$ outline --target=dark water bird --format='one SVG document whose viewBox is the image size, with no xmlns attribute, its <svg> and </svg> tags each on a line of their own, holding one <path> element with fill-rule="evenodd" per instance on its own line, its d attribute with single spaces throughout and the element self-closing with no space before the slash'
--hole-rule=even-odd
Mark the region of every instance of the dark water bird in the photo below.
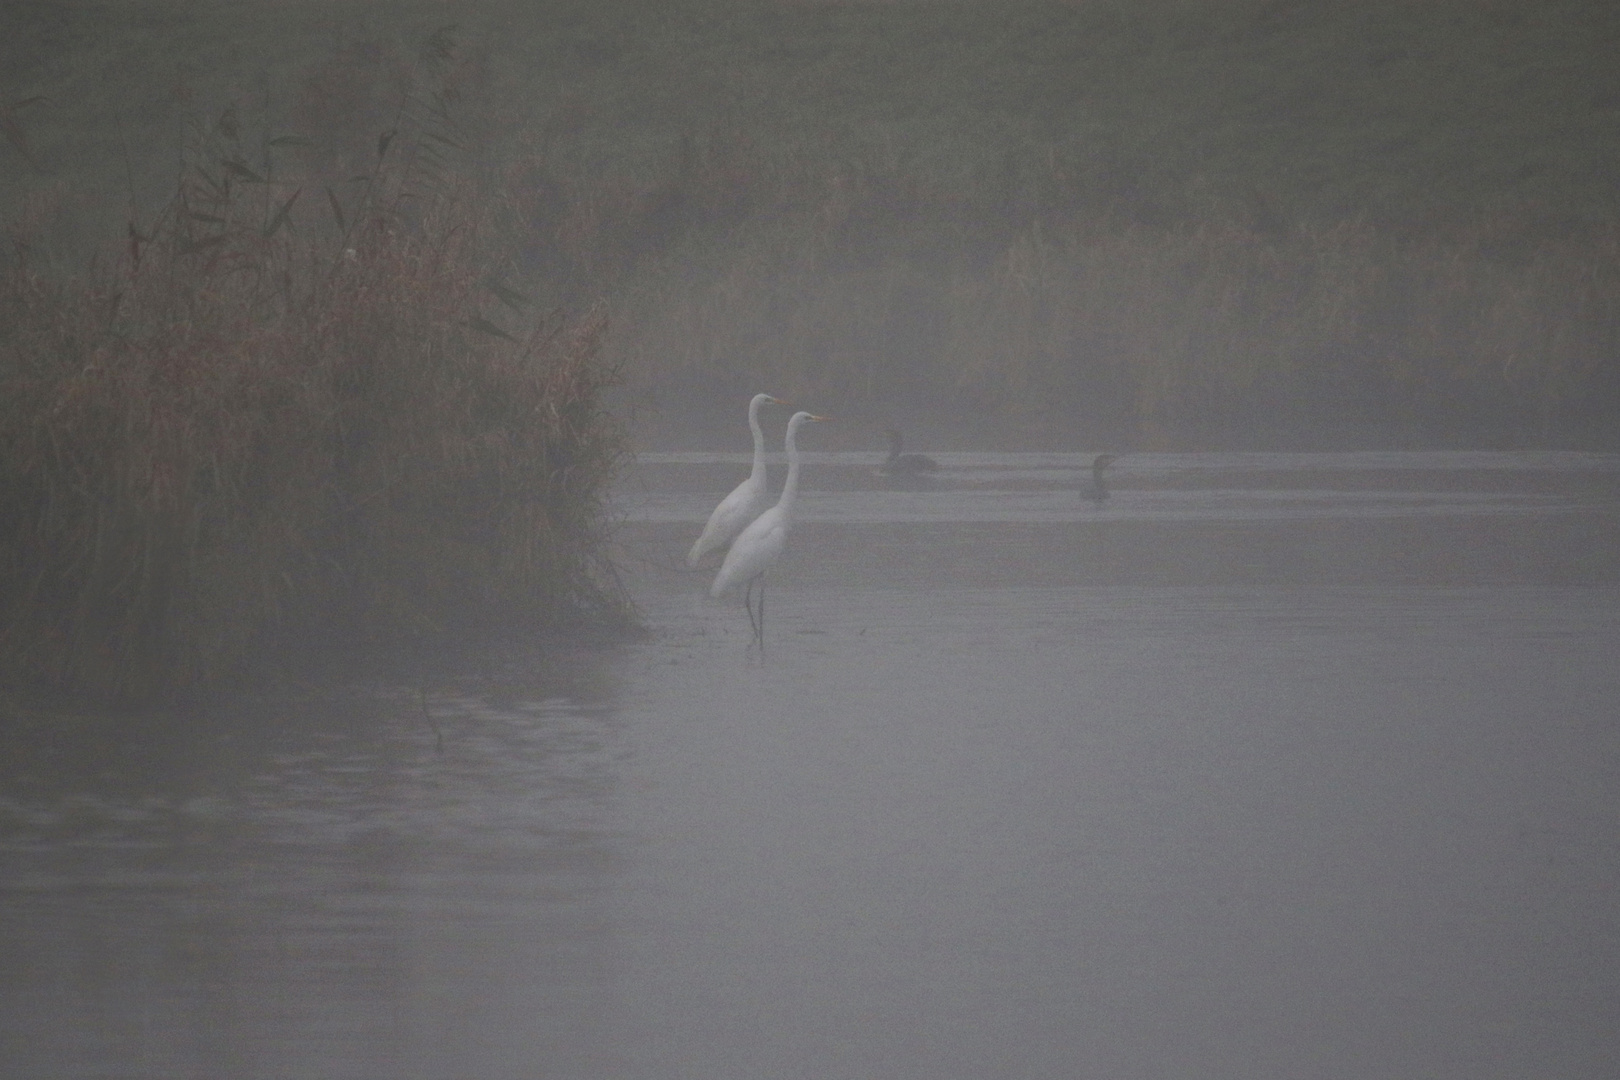
<svg viewBox="0 0 1620 1080">
<path fill-rule="evenodd" d="M 903 445 L 902 436 L 898 430 L 892 427 L 885 430 L 890 444 L 888 459 L 875 470 L 879 475 L 893 477 L 916 477 L 937 472 L 940 467 L 935 460 L 924 455 L 913 453 L 902 453 Z"/>
<path fill-rule="evenodd" d="M 785 436 L 785 444 L 789 465 L 785 484 L 778 502 L 755 519 L 734 539 L 710 590 L 711 597 L 718 597 L 736 584 L 746 582 L 745 601 L 755 638 L 763 648 L 764 618 L 764 574 L 780 557 L 785 547 L 795 505 L 800 471 L 800 460 L 795 434 L 804 423 L 826 421 L 830 418 L 800 411 L 790 419 Z M 758 614 L 756 618 L 752 600 L 753 587 L 757 581 L 759 588 Z"/>
<path fill-rule="evenodd" d="M 789 403 L 768 394 L 760 393 L 751 398 L 748 410 L 748 419 L 754 446 L 751 472 L 748 477 L 720 502 L 712 513 L 703 531 L 690 550 L 687 560 L 688 567 L 696 567 L 703 556 L 726 545 L 766 508 L 768 497 L 764 439 L 759 420 L 759 409 L 766 404 L 785 405 Z"/>
<path fill-rule="evenodd" d="M 1092 478 L 1090 482 L 1081 486 L 1080 493 L 1082 497 L 1099 504 L 1108 498 L 1109 492 L 1104 479 L 1104 470 L 1118 458 L 1114 455 L 1105 453 L 1095 458 L 1092 465 Z"/>
</svg>

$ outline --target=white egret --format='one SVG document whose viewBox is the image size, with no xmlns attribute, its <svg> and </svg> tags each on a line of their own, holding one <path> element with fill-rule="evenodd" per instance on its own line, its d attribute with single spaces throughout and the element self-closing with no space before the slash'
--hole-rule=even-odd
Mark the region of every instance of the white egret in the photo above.
<svg viewBox="0 0 1620 1080">
<path fill-rule="evenodd" d="M 710 516 L 703 531 L 692 547 L 687 558 L 687 565 L 694 568 L 708 552 L 722 548 L 766 508 L 768 495 L 764 440 L 759 420 L 759 409 L 766 404 L 786 405 L 790 403 L 761 392 L 751 399 L 748 414 L 754 448 L 751 472 L 748 477 L 720 502 Z"/>
<path fill-rule="evenodd" d="M 746 582 L 745 600 L 755 637 L 763 649 L 764 611 L 764 574 L 782 554 L 791 525 L 799 478 L 800 461 L 795 434 L 804 423 L 825 421 L 831 418 L 800 411 L 791 418 L 786 431 L 785 444 L 789 465 L 784 487 L 777 503 L 762 513 L 741 532 L 732 544 L 710 590 L 711 597 L 717 597 L 736 584 Z M 757 620 L 752 602 L 753 587 L 756 581 L 759 585 L 759 603 Z"/>
<path fill-rule="evenodd" d="M 879 475 L 895 477 L 915 477 L 921 474 L 938 472 L 939 464 L 932 458 L 916 453 L 902 454 L 903 443 L 901 433 L 893 427 L 885 429 L 891 446 L 887 460 L 875 470 Z"/>
<path fill-rule="evenodd" d="M 1092 482 L 1088 485 L 1083 485 L 1080 489 L 1081 496 L 1099 504 L 1108 498 L 1109 493 L 1104 480 L 1104 470 L 1118 458 L 1114 455 L 1105 453 L 1097 456 L 1094 460 L 1092 466 Z"/>
</svg>

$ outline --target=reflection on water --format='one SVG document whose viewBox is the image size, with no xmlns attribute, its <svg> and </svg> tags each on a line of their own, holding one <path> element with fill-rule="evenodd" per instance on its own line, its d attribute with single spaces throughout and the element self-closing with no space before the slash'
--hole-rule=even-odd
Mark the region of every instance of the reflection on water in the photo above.
<svg viewBox="0 0 1620 1080">
<path fill-rule="evenodd" d="M 234 716 L 111 723 L 68 717 L 52 720 L 60 734 L 13 733 L 29 752 L 8 760 L 0 788 L 0 923 L 6 927 L 1 1058 L 16 1076 L 373 1076 L 386 1069 L 398 1075 L 511 1075 L 552 1025 L 589 1022 L 602 960 L 596 906 L 603 873 L 616 859 L 608 816 L 614 760 L 623 752 L 615 720 L 585 682 L 562 672 L 550 681 L 568 697 L 525 697 L 525 688 L 484 679 L 478 691 L 356 692 L 344 698 L 243 706 Z M 461 1033 L 441 1056 L 444 1035 L 466 1024 L 468 994 L 500 1007 L 475 1009 L 478 1029 L 518 1010 L 493 1030 Z M 537 971 L 567 987 L 534 982 Z"/>
<path fill-rule="evenodd" d="M 1554 495 L 1471 491 L 1366 491 L 1336 492 L 1317 489 L 1213 489 L 1142 491 L 1113 489 L 1101 508 L 1079 498 L 1073 490 L 930 490 L 805 492 L 796 506 L 801 521 L 849 523 L 978 523 L 1039 524 L 1092 520 L 1100 516 L 1135 521 L 1188 522 L 1387 517 L 1474 514 L 1541 514 L 1579 509 L 1581 504 Z M 631 520 L 703 524 L 710 508 L 692 494 L 675 492 L 644 496 L 625 508 Z"/>
<path fill-rule="evenodd" d="M 873 474 L 881 455 L 824 452 L 803 455 L 817 470 L 818 486 L 800 493 L 800 520 L 851 523 L 1058 523 L 1106 518 L 1133 521 L 1190 522 L 1496 514 L 1535 515 L 1586 510 L 1613 498 L 1620 481 L 1620 455 L 1554 452 L 1136 454 L 1118 457 L 1110 472 L 1108 501 L 1100 505 L 1078 495 L 1091 478 L 1091 455 L 1060 453 L 938 453 L 944 471 L 904 483 Z M 643 470 L 663 469 L 685 483 L 628 489 L 620 499 L 620 513 L 636 522 L 703 523 L 720 493 L 709 489 L 747 463 L 741 455 L 687 452 L 643 455 Z"/>
<path fill-rule="evenodd" d="M 0 1052 L 8 1076 L 775 1077 L 1606 1075 L 1620 1055 L 1612 1004 L 1620 993 L 1620 728 L 1612 720 L 1620 679 L 1620 516 L 1615 459 L 1582 455 L 1123 456 L 1106 507 L 1067 503 L 1089 457 L 938 454 L 946 473 L 929 490 L 883 491 L 866 455 L 819 455 L 806 473 L 806 519 L 772 585 L 767 654 L 753 650 L 740 608 L 701 597 L 705 577 L 671 570 L 739 466 L 729 455 L 668 455 L 643 461 L 625 488 L 624 557 L 652 634 L 618 646 L 504 657 L 476 677 L 241 705 L 218 715 L 137 720 L 11 715 L 0 771 Z"/>
</svg>

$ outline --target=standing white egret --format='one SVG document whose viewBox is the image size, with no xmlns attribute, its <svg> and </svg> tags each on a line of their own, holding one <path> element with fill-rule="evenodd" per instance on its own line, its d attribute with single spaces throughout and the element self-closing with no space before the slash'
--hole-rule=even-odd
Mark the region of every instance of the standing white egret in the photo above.
<svg viewBox="0 0 1620 1080">
<path fill-rule="evenodd" d="M 1092 480 L 1090 485 L 1083 485 L 1080 490 L 1081 496 L 1098 504 L 1107 499 L 1109 494 L 1104 479 L 1104 470 L 1117 459 L 1115 455 L 1105 453 L 1097 456 L 1094 460 L 1092 466 Z"/>
<path fill-rule="evenodd" d="M 885 429 L 891 446 L 889 456 L 883 464 L 877 467 L 876 471 L 879 475 L 892 477 L 913 478 L 940 470 L 935 460 L 925 455 L 913 453 L 908 454 L 902 453 L 903 441 L 900 433 L 895 427 Z"/>
<path fill-rule="evenodd" d="M 764 613 L 764 574 L 777 561 L 785 547 L 797 494 L 800 460 L 796 442 L 796 432 L 804 423 L 825 421 L 831 418 L 800 411 L 791 418 L 786 431 L 785 444 L 789 466 L 782 494 L 776 504 L 762 513 L 739 534 L 728 552 L 710 590 L 711 597 L 717 597 L 736 584 L 746 581 L 745 600 L 755 637 L 763 649 Z M 752 603 L 752 591 L 756 580 L 759 584 L 759 603 L 757 620 Z"/>
<path fill-rule="evenodd" d="M 761 392 L 751 399 L 748 415 L 754 446 L 752 465 L 750 475 L 719 503 L 709 518 L 703 531 L 692 547 L 687 558 L 687 565 L 694 568 L 706 554 L 724 546 L 763 511 L 767 504 L 768 494 L 764 439 L 759 420 L 759 410 L 763 404 L 786 405 L 790 403 Z"/>
</svg>

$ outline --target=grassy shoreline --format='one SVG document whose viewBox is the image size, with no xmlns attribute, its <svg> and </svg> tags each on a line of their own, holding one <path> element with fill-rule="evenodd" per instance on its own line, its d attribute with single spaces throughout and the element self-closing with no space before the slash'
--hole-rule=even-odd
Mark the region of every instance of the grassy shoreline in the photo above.
<svg viewBox="0 0 1620 1080">
<path fill-rule="evenodd" d="M 1620 446 L 1620 9 L 1594 2 L 1298 2 L 763 4 L 693 0 L 672 4 L 10 4 L 0 34 L 0 222 L 5 230 L 0 581 L 6 676 L 93 687 L 116 698 L 212 680 L 263 649 L 273 627 L 430 634 L 473 622 L 623 611 L 600 551 L 600 495 L 628 442 L 609 408 L 628 414 L 645 444 L 734 429 L 736 405 L 762 386 L 844 416 L 851 446 L 894 419 L 971 444 L 1142 447 L 1341 439 L 1356 429 L 1409 444 Z"/>
</svg>

